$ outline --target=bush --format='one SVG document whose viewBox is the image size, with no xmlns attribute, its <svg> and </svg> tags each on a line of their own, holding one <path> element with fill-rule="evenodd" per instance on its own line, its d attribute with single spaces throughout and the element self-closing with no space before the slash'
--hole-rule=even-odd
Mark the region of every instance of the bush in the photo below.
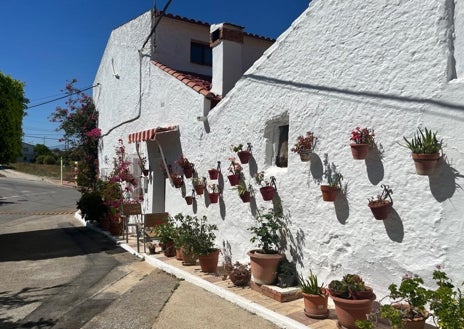
<svg viewBox="0 0 464 329">
<path fill-rule="evenodd" d="M 36 157 L 35 162 L 38 164 L 43 164 L 44 162 L 45 155 L 44 157 L 44 155 L 40 155 Z"/>
<path fill-rule="evenodd" d="M 54 156 L 50 155 L 45 155 L 47 156 L 44 156 L 43 160 L 43 164 L 55 165 L 56 164 L 56 160 Z"/>
<path fill-rule="evenodd" d="M 85 192 L 81 194 L 81 198 L 77 202 L 77 207 L 81 212 L 82 217 L 87 220 L 94 220 L 100 222 L 105 216 L 108 210 L 106 206 L 103 202 L 102 196 L 101 196 L 100 192 L 96 191 L 92 191 L 90 192 Z"/>
</svg>

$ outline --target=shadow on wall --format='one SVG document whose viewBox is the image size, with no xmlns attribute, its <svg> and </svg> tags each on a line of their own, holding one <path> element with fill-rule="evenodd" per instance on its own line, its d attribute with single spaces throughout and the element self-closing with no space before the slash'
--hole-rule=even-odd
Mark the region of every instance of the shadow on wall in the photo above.
<svg viewBox="0 0 464 329">
<path fill-rule="evenodd" d="M 460 174 L 457 170 L 450 165 L 445 157 L 440 158 L 434 173 L 429 176 L 429 184 L 431 192 L 435 199 L 439 202 L 443 202 L 451 198 L 454 194 L 457 188 L 463 189 L 457 182 L 457 178 L 463 178 L 464 176 Z"/>
<path fill-rule="evenodd" d="M 402 242 L 404 237 L 404 229 L 402 221 L 399 215 L 394 209 L 393 207 L 392 207 L 389 214 L 387 219 L 383 220 L 383 221 L 387 234 L 392 241 L 398 242 Z"/>
<path fill-rule="evenodd" d="M 383 151 L 380 145 L 380 150 L 375 143 L 374 148 L 368 152 L 365 161 L 367 169 L 367 173 L 369 181 L 374 185 L 378 184 L 383 180 L 384 176 L 384 167 L 382 161 L 383 155 Z"/>
<path fill-rule="evenodd" d="M 347 197 L 348 184 L 345 184 L 342 188 L 338 193 L 336 198 L 334 202 L 335 211 L 337 219 L 340 223 L 340 224 L 345 225 L 350 213 L 349 205 Z"/>
</svg>

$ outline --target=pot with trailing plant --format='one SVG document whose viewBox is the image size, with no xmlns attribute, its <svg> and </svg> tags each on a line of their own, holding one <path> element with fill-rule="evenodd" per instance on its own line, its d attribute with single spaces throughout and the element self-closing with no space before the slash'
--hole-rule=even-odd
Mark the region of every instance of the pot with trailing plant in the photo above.
<svg viewBox="0 0 464 329">
<path fill-rule="evenodd" d="M 429 313 L 425 307 L 429 301 L 429 292 L 423 285 L 424 283 L 422 278 L 416 275 L 412 275 L 406 274 L 402 279 L 400 285 L 392 284 L 388 287 L 389 294 L 381 300 L 388 298 L 390 300 L 390 304 L 385 304 L 381 306 L 381 317 L 389 320 L 390 324 L 393 329 L 399 329 L 403 328 L 410 329 L 417 329 L 424 328 L 426 319 L 429 317 Z"/>
<path fill-rule="evenodd" d="M 316 144 L 317 140 L 317 139 L 311 131 L 307 132 L 305 136 L 301 135 L 297 137 L 297 142 L 295 143 L 293 148 L 291 148 L 291 151 L 296 153 L 300 155 L 300 157 L 301 161 L 305 162 L 310 161 L 311 154 Z"/>
<path fill-rule="evenodd" d="M 372 304 L 376 297 L 371 288 L 365 284 L 362 278 L 356 274 L 347 274 L 340 280 L 334 280 L 329 283 L 328 288 L 331 297 L 334 302 L 336 314 L 340 325 L 348 329 L 356 329 L 355 321 L 359 320 L 365 320 L 367 314 L 370 314 L 372 309 Z"/>
<path fill-rule="evenodd" d="M 373 129 L 356 127 L 351 133 L 350 139 L 352 142 L 350 145 L 352 153 L 353 159 L 360 160 L 365 159 L 369 151 L 369 149 L 373 147 L 375 143 L 374 139 L 375 135 Z"/>
<path fill-rule="evenodd" d="M 442 151 L 443 143 L 442 139 L 437 139 L 437 132 L 433 132 L 425 127 L 422 131 L 420 127 L 410 141 L 406 137 L 402 137 L 405 142 L 404 146 L 410 149 L 415 166 L 416 172 L 419 175 L 430 175 L 434 172 L 439 159 L 441 156 L 440 152 Z"/>
<path fill-rule="evenodd" d="M 254 193 L 254 191 L 252 185 L 250 184 L 247 185 L 245 181 L 244 180 L 240 180 L 239 184 L 234 187 L 238 192 L 239 196 L 243 202 L 243 203 L 247 203 L 250 202 L 251 198 Z"/>
<path fill-rule="evenodd" d="M 166 257 L 172 257 L 176 255 L 175 245 L 174 238 L 175 240 L 176 231 L 173 218 L 169 217 L 167 221 L 161 224 L 154 227 L 154 234 L 158 240 L 161 246 L 163 252 Z"/>
<path fill-rule="evenodd" d="M 375 197 L 368 198 L 368 205 L 375 219 L 380 220 L 386 220 L 393 204 L 393 201 L 391 195 L 393 192 L 391 188 L 387 185 L 381 184 L 382 192 Z"/>
<path fill-rule="evenodd" d="M 324 287 L 324 283 L 319 283 L 317 277 L 311 270 L 308 279 L 306 279 L 300 276 L 299 281 L 299 285 L 302 292 L 304 304 L 304 311 L 305 315 L 311 318 L 322 319 L 327 318 L 329 314 L 328 307 L 328 299 L 329 293 Z"/>
<path fill-rule="evenodd" d="M 221 166 L 220 168 L 221 162 L 219 161 L 217 161 L 217 166 L 214 168 L 209 169 L 208 172 L 209 176 L 211 180 L 217 180 L 220 172 L 221 170 Z"/>
<path fill-rule="evenodd" d="M 183 169 L 183 172 L 186 178 L 190 178 L 193 176 L 194 170 L 194 163 L 190 162 L 187 158 L 185 158 L 182 154 L 177 161 L 176 159 L 176 163 Z"/>
<path fill-rule="evenodd" d="M 195 177 L 192 179 L 192 183 L 196 194 L 199 195 L 203 195 L 204 191 L 206 187 L 206 177 Z"/>
<path fill-rule="evenodd" d="M 231 147 L 232 151 L 237 153 L 237 155 L 239 158 L 241 163 L 243 164 L 247 164 L 249 161 L 251 154 L 251 152 L 252 148 L 251 143 L 247 143 L 247 145 L 245 149 L 243 144 L 238 144 L 237 146 L 233 145 Z"/>
<path fill-rule="evenodd" d="M 237 261 L 231 265 L 231 262 L 224 266 L 227 274 L 224 279 L 228 276 L 231 281 L 235 286 L 242 287 L 248 286 L 251 279 L 251 273 L 249 264 L 244 264 Z"/>
<path fill-rule="evenodd" d="M 235 186 L 239 183 L 243 169 L 241 165 L 237 162 L 235 158 L 229 158 L 230 164 L 228 168 L 228 172 L 229 172 L 228 176 L 227 176 L 231 186 Z"/>
<path fill-rule="evenodd" d="M 260 172 L 256 173 L 254 177 L 256 182 L 260 187 L 260 192 L 262 196 L 264 201 L 269 201 L 273 200 L 274 195 L 276 190 L 277 190 L 276 185 L 276 180 L 274 176 L 270 176 L 269 179 L 265 178 L 264 170 Z"/>
<path fill-rule="evenodd" d="M 209 185 L 208 186 L 208 196 L 210 203 L 218 203 L 219 198 L 221 193 L 220 188 L 217 184 L 211 184 Z"/>
<path fill-rule="evenodd" d="M 324 165 L 323 177 L 326 183 L 320 186 L 323 200 L 331 202 L 335 201 L 337 195 L 340 190 L 341 186 L 341 181 L 344 177 L 338 171 L 334 163 L 329 163 L 327 154 L 325 154 L 323 163 Z"/>
<path fill-rule="evenodd" d="M 258 248 L 250 251 L 246 254 L 250 257 L 250 261 L 251 270 L 254 282 L 260 285 L 265 284 L 274 284 L 277 277 L 277 268 L 280 260 L 285 256 L 279 252 L 281 239 L 285 225 L 282 212 L 271 208 L 266 212 L 262 209 L 258 211 L 255 217 L 255 224 L 248 229 L 252 234 L 250 241 L 256 244 Z"/>
</svg>

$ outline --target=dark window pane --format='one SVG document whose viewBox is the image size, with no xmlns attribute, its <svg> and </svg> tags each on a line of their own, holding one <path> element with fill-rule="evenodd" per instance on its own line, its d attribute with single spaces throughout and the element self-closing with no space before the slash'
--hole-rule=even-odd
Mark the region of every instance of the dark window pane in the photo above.
<svg viewBox="0 0 464 329">
<path fill-rule="evenodd" d="M 284 125 L 286 126 L 279 126 L 279 137 L 278 150 L 276 158 L 276 166 L 281 167 L 287 167 L 288 165 L 288 141 L 289 125 Z"/>
</svg>

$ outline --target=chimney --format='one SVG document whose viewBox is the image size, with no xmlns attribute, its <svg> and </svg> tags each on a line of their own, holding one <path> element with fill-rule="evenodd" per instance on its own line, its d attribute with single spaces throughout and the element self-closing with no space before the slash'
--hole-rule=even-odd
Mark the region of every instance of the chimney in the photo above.
<svg viewBox="0 0 464 329">
<path fill-rule="evenodd" d="M 231 90 L 242 75 L 242 55 L 243 33 L 243 27 L 227 23 L 222 23 L 220 24 L 213 24 L 210 28 L 210 46 L 212 49 L 212 85 L 211 92 L 219 95 L 224 96 Z"/>
</svg>

